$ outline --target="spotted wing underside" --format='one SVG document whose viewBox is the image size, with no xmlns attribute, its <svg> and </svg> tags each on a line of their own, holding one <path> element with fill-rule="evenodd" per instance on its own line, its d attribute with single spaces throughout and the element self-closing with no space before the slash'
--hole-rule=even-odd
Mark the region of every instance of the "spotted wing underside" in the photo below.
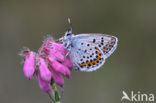
<svg viewBox="0 0 156 103">
<path fill-rule="evenodd" d="M 117 45 L 117 41 L 118 41 L 116 37 L 104 34 L 80 34 L 75 36 L 76 38 L 75 44 L 73 44 L 74 46 L 71 51 L 70 57 L 72 61 L 75 68 L 80 70 L 81 71 L 93 71 L 101 67 L 104 63 L 106 58 L 110 56 L 114 51 L 115 50 Z"/>
<path fill-rule="evenodd" d="M 99 68 L 103 65 L 105 61 L 103 52 L 100 49 L 100 48 L 95 45 L 85 41 L 80 40 L 80 44 L 82 42 L 83 44 L 79 47 L 73 47 L 70 54 L 70 58 L 72 61 L 74 68 L 81 71 L 88 71 L 86 72 L 94 71 Z"/>
<path fill-rule="evenodd" d="M 95 44 L 96 45 L 103 51 L 105 58 L 108 58 L 115 50 L 117 46 L 118 41 L 117 37 L 105 34 L 89 33 L 91 34 L 81 34 L 77 35 L 78 38 L 85 39 L 86 41 L 92 43 L 90 44 Z M 87 37 L 87 40 L 86 39 Z"/>
</svg>

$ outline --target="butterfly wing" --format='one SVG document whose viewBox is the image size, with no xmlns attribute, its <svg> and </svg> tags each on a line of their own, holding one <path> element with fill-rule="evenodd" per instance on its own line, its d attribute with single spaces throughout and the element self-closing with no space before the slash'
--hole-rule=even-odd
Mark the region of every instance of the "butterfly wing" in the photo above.
<svg viewBox="0 0 156 103">
<path fill-rule="evenodd" d="M 91 34 L 82 34 L 76 35 L 77 38 L 82 40 L 83 39 L 86 41 L 92 43 L 90 44 L 95 44 L 96 45 L 103 51 L 105 58 L 108 58 L 115 50 L 117 46 L 118 40 L 118 38 L 117 37 L 105 34 L 89 33 Z M 86 39 L 87 37 L 87 41 Z"/>
<path fill-rule="evenodd" d="M 70 57 L 73 63 L 74 67 L 75 68 L 80 70 L 81 71 L 93 71 L 101 67 L 104 63 L 106 58 L 110 56 L 114 51 L 116 48 L 118 40 L 116 37 L 104 34 L 79 34 L 74 37 L 72 41 L 72 47 L 70 55 Z"/>
<path fill-rule="evenodd" d="M 73 64 L 74 68 L 81 71 L 85 71 L 90 72 L 88 71 L 93 71 L 99 68 L 104 64 L 105 60 L 104 55 L 100 48 L 97 46 L 83 39 L 82 40 L 80 39 L 77 40 L 78 39 L 73 40 L 72 47 L 72 48 L 70 52 L 70 58 Z"/>
</svg>

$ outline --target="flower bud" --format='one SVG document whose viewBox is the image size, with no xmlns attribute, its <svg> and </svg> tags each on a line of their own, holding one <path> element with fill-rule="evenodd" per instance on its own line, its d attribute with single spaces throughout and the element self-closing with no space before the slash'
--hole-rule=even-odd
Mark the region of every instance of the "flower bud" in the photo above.
<svg viewBox="0 0 156 103">
<path fill-rule="evenodd" d="M 63 77 L 54 70 L 52 70 L 53 75 L 52 76 L 56 84 L 57 84 L 62 87 L 64 87 L 64 81 Z"/>
<path fill-rule="evenodd" d="M 52 46 L 58 51 L 64 55 L 66 55 L 68 52 L 62 44 L 57 43 L 53 43 Z"/>
<path fill-rule="evenodd" d="M 39 63 L 40 61 L 39 68 L 39 72 L 42 79 L 48 82 L 52 81 L 51 80 L 51 73 L 47 66 L 47 65 L 44 59 L 43 58 L 39 58 Z"/>
<path fill-rule="evenodd" d="M 39 87 L 45 92 L 49 94 L 51 90 L 50 83 L 46 81 L 44 81 L 41 77 L 39 73 L 37 75 L 38 79 Z"/>
<path fill-rule="evenodd" d="M 31 51 L 25 55 L 25 59 L 24 66 L 23 70 L 26 77 L 30 80 L 34 73 L 35 69 L 34 65 L 35 59 L 35 53 Z"/>
<path fill-rule="evenodd" d="M 71 61 L 67 58 L 65 56 L 65 59 L 63 63 L 65 65 L 68 67 L 69 67 L 70 70 L 72 70 L 73 66 Z"/>
<path fill-rule="evenodd" d="M 59 73 L 60 73 L 65 76 L 69 78 L 70 76 L 70 71 L 66 66 L 61 64 L 55 60 L 55 59 L 50 56 L 48 59 L 49 63 L 53 70 Z"/>
<path fill-rule="evenodd" d="M 45 52 L 49 55 L 54 57 L 52 58 L 54 58 L 59 61 L 62 61 L 63 62 L 65 58 L 66 57 L 59 52 L 54 49 L 50 49 L 44 48 L 44 52 Z"/>
</svg>

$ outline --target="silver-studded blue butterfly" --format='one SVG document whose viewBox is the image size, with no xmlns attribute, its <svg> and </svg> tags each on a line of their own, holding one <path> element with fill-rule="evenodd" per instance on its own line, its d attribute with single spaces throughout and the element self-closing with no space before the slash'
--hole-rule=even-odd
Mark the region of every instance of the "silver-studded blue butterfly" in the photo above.
<svg viewBox="0 0 156 103">
<path fill-rule="evenodd" d="M 72 34 L 72 27 L 71 30 L 67 30 L 65 33 L 65 36 L 60 39 L 63 43 L 65 47 L 65 48 L 69 50 L 69 55 L 75 69 L 82 71 L 88 71 L 86 72 L 94 71 L 101 67 L 104 63 L 106 58 L 108 58 L 115 50 L 117 46 L 118 41 L 117 37 L 105 34 L 92 33 L 88 33 L 80 34 L 76 35 Z M 70 19 L 69 22 L 70 24 Z"/>
</svg>

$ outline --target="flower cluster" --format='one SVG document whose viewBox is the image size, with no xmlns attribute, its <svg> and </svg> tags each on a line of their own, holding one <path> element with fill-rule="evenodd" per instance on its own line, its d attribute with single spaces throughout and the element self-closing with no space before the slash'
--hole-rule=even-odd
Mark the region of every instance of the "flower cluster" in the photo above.
<svg viewBox="0 0 156 103">
<path fill-rule="evenodd" d="M 24 66 L 23 70 L 25 75 L 29 80 L 31 79 L 33 75 L 36 75 L 38 80 L 39 85 L 42 90 L 49 94 L 51 91 L 51 85 L 50 87 L 51 80 L 54 80 L 55 83 L 62 87 L 64 86 L 64 80 L 62 76 L 66 76 L 68 79 L 70 76 L 70 71 L 72 68 L 72 64 L 70 60 L 66 57 L 66 55 L 68 52 L 64 47 L 63 45 L 55 42 L 52 38 L 53 37 L 47 37 L 44 41 L 42 45 L 39 49 L 37 53 L 34 52 L 29 50 L 30 49 L 24 49 L 21 54 L 25 57 L 24 62 Z"/>
</svg>

